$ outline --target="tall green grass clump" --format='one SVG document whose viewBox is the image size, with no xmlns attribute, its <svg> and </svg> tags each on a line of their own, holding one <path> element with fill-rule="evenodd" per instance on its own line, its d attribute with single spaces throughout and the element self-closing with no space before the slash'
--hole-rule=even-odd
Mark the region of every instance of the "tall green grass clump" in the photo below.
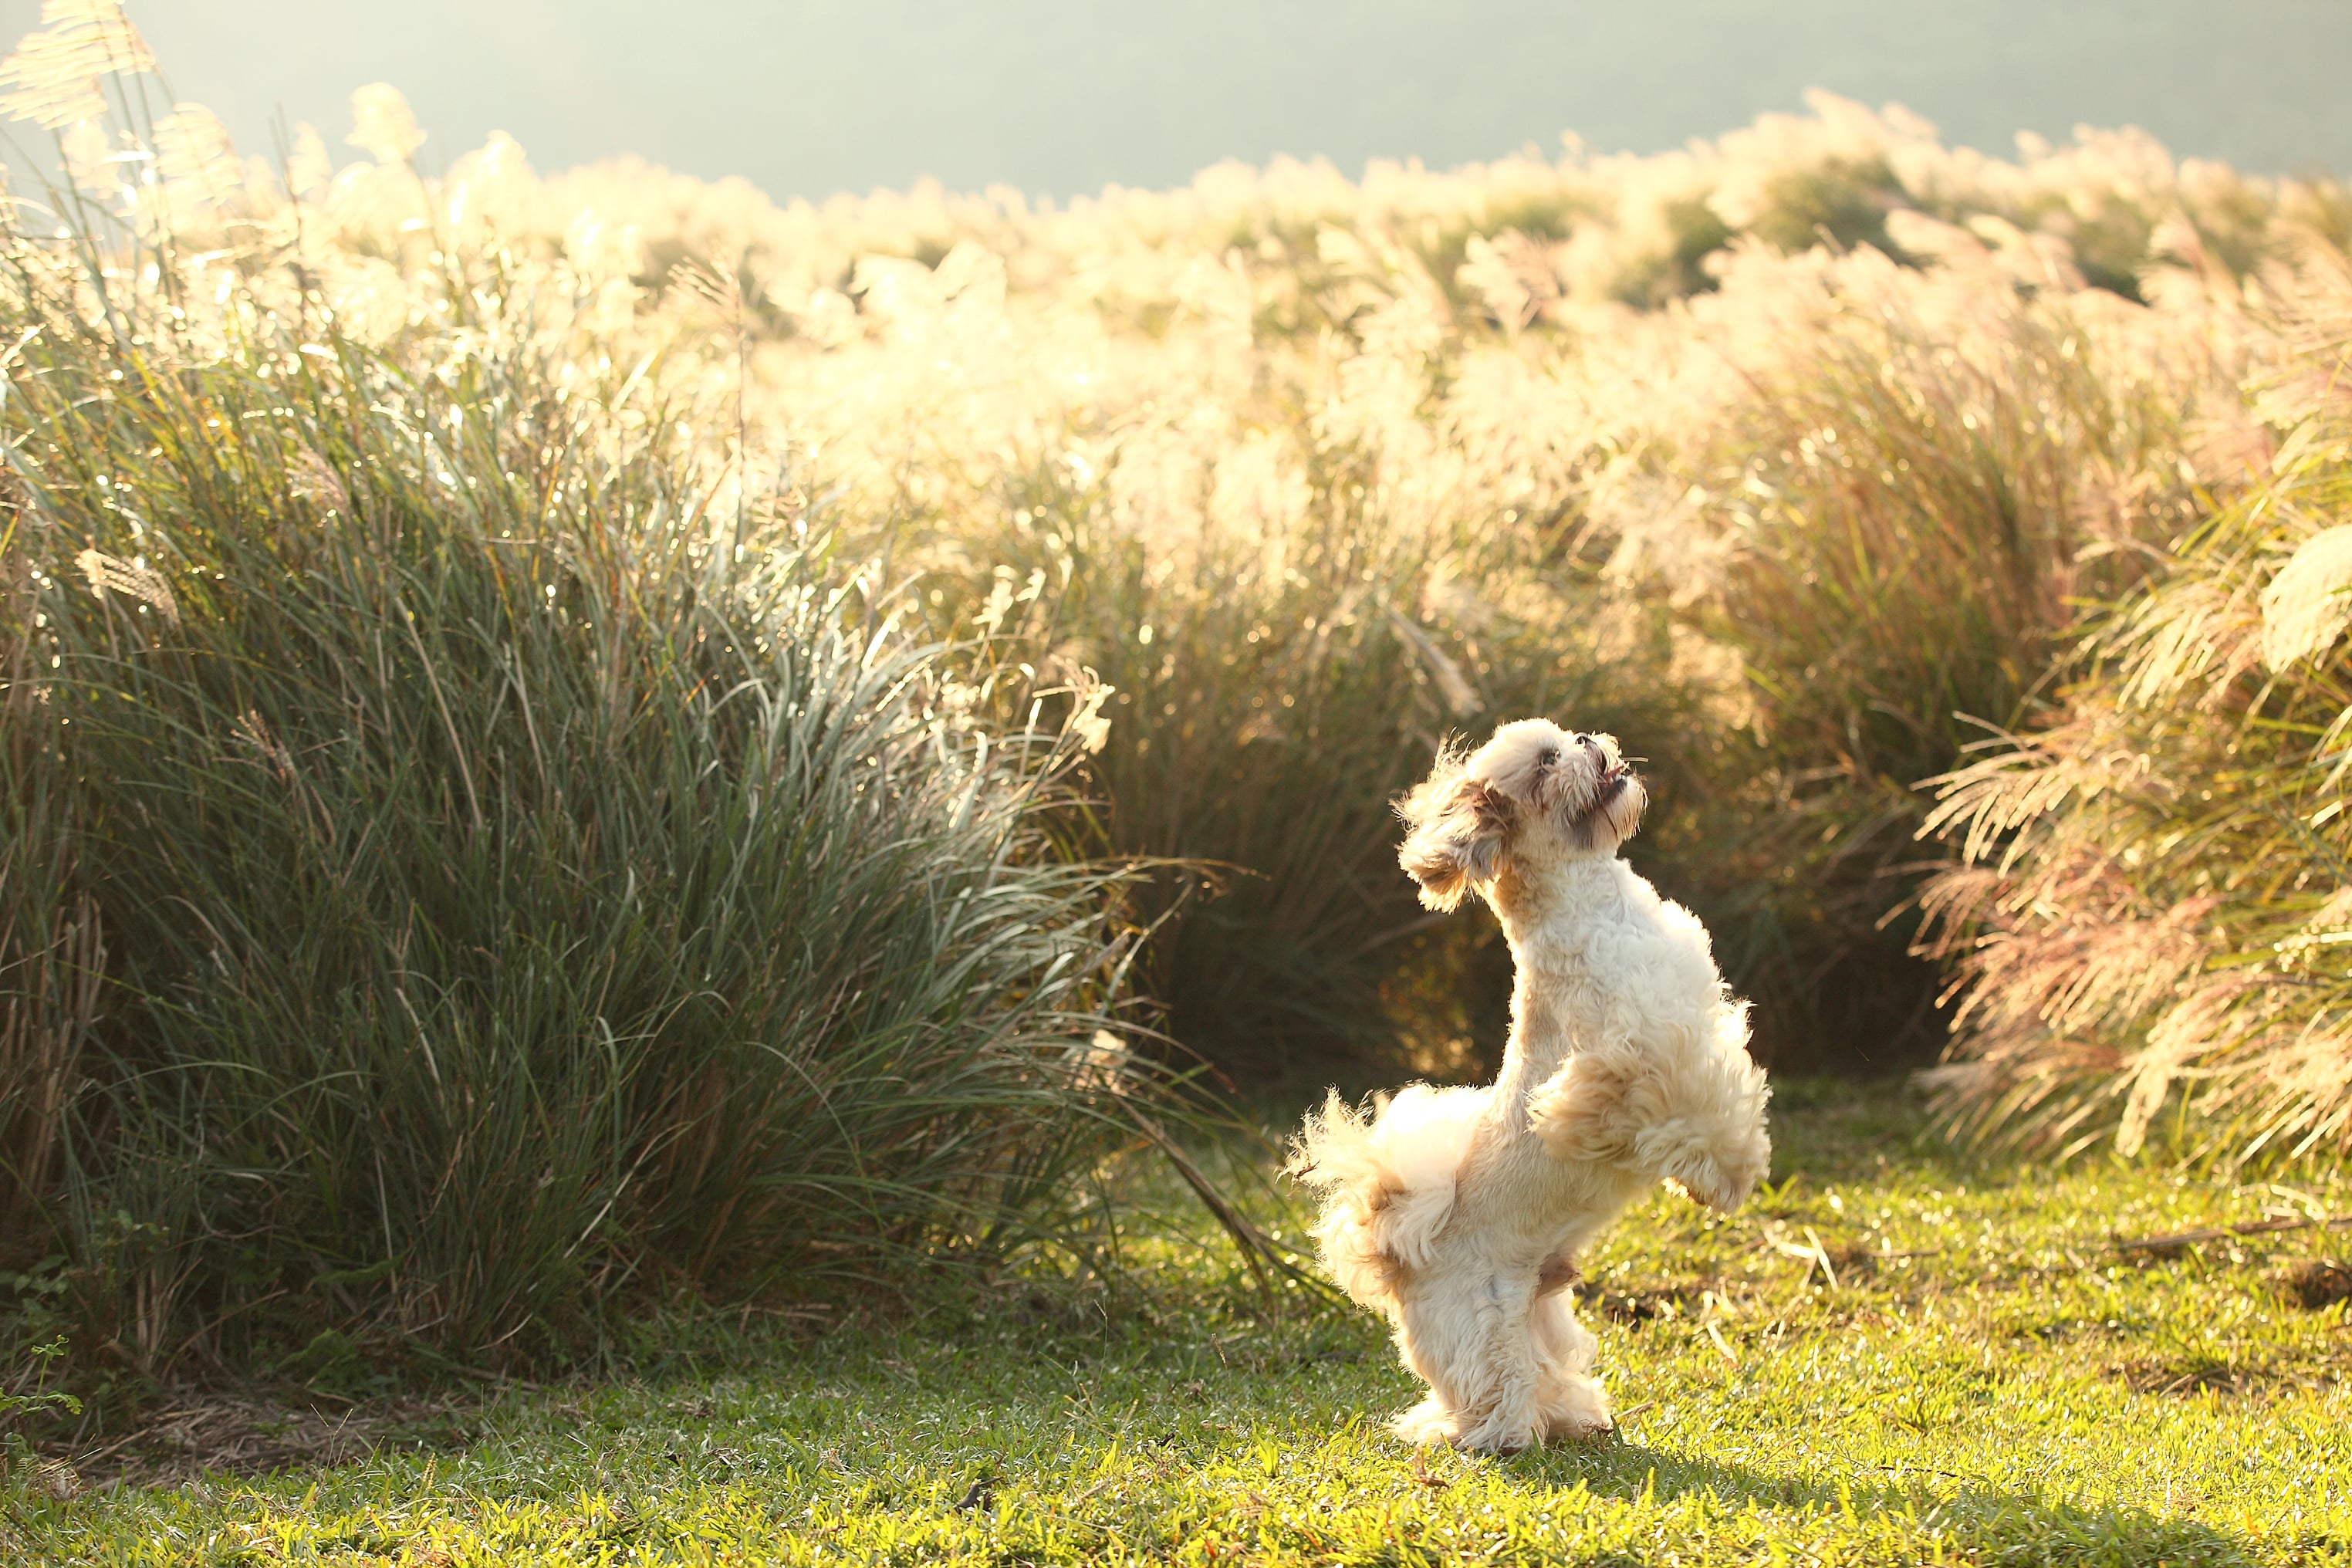
<svg viewBox="0 0 2352 1568">
<path fill-rule="evenodd" d="M 2282 358 L 2257 384 L 2253 411 L 2266 429 L 2246 482 L 2182 536 L 2148 584 L 2089 614 L 2061 706 L 2041 728 L 1994 741 L 1948 779 L 1931 826 L 1952 835 L 1962 860 L 1929 889 L 1945 950 L 1956 962 L 1959 1026 L 1951 1060 L 1936 1078 L 1958 1124 L 2067 1156 L 2105 1142 L 2128 1155 L 2158 1137 L 2179 1153 L 2227 1161 L 2318 1161 L 2352 1152 L 2352 891 L 2344 795 L 2352 711 L 2352 276 L 2339 249 L 2314 244 L 2293 273 L 2275 268 L 2265 280 Z"/>
<path fill-rule="evenodd" d="M 373 346 L 342 331 L 299 276 L 251 254 L 227 268 L 126 231 L 14 232 L 0 251 L 5 338 L 0 787 L 0 1240 L 23 1328 L 64 1331 L 85 1373 L 151 1374 L 375 1353 L 541 1365 L 579 1351 L 628 1302 L 683 1291 L 719 1298 L 1093 1245 L 1089 1170 L 1156 1077 L 1106 1037 L 1128 952 L 1115 868 L 1069 858 L 1055 837 L 1078 733 L 987 732 L 948 662 L 877 611 L 880 584 L 833 557 L 806 518 L 725 472 L 638 373 L 582 374 L 564 321 L 494 248 L 451 261 L 437 303 Z"/>
</svg>

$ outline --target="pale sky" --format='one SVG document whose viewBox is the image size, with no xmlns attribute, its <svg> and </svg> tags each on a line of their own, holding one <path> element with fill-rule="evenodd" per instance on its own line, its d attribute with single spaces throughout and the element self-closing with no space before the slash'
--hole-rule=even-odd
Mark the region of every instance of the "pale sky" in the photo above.
<svg viewBox="0 0 2352 1568">
<path fill-rule="evenodd" d="M 340 153 L 353 87 L 386 79 L 405 92 L 430 137 L 419 157 L 432 167 L 507 130 L 543 173 L 629 153 L 706 178 L 740 174 L 780 199 L 896 186 L 929 174 L 959 190 L 1002 183 L 1046 196 L 1179 183 L 1219 159 L 1324 155 L 1352 175 L 1376 155 L 1448 165 L 1534 146 L 1549 154 L 1570 129 L 1597 150 L 1652 152 L 1744 124 L 1763 110 L 1796 110 L 1814 84 L 1875 105 L 1896 100 L 1938 124 L 1947 139 L 2007 153 L 2020 128 L 2063 141 L 2077 123 L 2144 125 L 2180 154 L 2221 156 L 2255 172 L 2352 171 L 2352 0 L 1663 0 L 1612 5 L 1533 0 L 1182 0 L 1153 6 L 1075 0 L 128 0 L 177 95 L 220 112 L 246 153 L 268 153 L 272 111 L 314 123 Z M 11 41 L 37 22 L 39 0 L 0 0 L 0 33 Z"/>
</svg>

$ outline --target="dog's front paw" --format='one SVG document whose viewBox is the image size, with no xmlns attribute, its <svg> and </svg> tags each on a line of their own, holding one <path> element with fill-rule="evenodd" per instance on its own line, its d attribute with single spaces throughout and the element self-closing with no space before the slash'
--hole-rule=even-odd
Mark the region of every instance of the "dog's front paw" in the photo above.
<svg viewBox="0 0 2352 1568">
<path fill-rule="evenodd" d="M 1709 1164 L 1700 1169 L 1689 1169 L 1665 1177 L 1663 1184 L 1671 1191 L 1717 1213 L 1727 1213 L 1737 1210 L 1756 1187 L 1760 1173 L 1749 1173 L 1730 1175 Z"/>
<path fill-rule="evenodd" d="M 1717 1213 L 1728 1213 L 1737 1209 L 1752 1189 L 1754 1184 L 1736 1184 L 1717 1175 L 1709 1176 L 1686 1173 L 1679 1176 L 1670 1175 L 1664 1179 L 1664 1184 L 1669 1191 Z"/>
</svg>

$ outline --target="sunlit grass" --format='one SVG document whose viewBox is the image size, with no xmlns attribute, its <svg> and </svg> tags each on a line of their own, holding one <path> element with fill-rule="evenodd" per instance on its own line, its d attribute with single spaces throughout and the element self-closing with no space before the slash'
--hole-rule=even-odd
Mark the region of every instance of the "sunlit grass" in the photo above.
<svg viewBox="0 0 2352 1568">
<path fill-rule="evenodd" d="M 1413 1392 L 1372 1321 L 1298 1296 L 1271 1318 L 1214 1255 L 1164 1250 L 1131 1295 L 1090 1305 L 1013 1288 L 961 1309 L 721 1354 L 710 1369 L 512 1398 L 486 1415 L 480 1439 L 460 1451 L 392 1452 L 341 1470 L 10 1505 L 19 1550 L 60 1560 L 118 1562 L 1706 1562 L 2327 1563 L 2352 1560 L 2352 1463 L 2339 1439 L 2347 1409 L 2344 1305 L 2305 1310 L 2279 1294 L 2281 1270 L 2326 1245 L 2304 1230 L 2152 1256 L 2111 1242 L 2299 1206 L 2277 1194 L 2103 1165 L 2060 1177 L 1958 1162 L 1922 1139 L 1916 1110 L 1891 1089 L 1784 1094 L 1782 1168 L 1749 1210 L 1718 1220 L 1663 1196 L 1629 1215 L 1591 1259 L 1583 1294 L 1623 1423 L 1616 1438 L 1496 1460 L 1406 1452 L 1378 1428 Z"/>
</svg>

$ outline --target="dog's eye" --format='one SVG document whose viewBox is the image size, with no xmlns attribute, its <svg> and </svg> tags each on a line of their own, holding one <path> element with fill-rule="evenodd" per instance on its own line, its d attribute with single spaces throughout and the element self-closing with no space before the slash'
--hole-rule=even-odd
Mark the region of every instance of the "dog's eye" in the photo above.
<svg viewBox="0 0 2352 1568">
<path fill-rule="evenodd" d="M 1539 758 L 1540 764 L 1547 767 L 1556 764 L 1560 759 L 1560 749 L 1556 746 L 1546 746 Z"/>
</svg>

